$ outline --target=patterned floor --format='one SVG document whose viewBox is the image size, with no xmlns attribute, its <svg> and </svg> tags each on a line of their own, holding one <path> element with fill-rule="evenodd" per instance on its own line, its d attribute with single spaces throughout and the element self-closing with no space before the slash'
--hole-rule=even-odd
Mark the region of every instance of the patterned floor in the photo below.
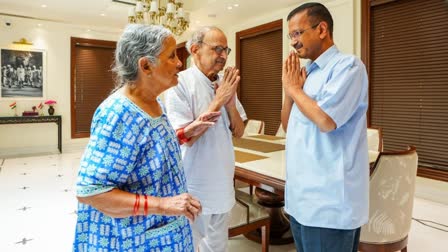
<svg viewBox="0 0 448 252">
<path fill-rule="evenodd" d="M 0 159 L 0 197 L 1 201 L 0 216 L 0 252 L 30 252 L 43 251 L 54 252 L 72 251 L 72 245 L 76 215 L 76 199 L 74 193 L 74 186 L 81 153 L 68 153 L 66 154 L 16 158 Z M 409 238 L 408 252 L 446 252 L 448 245 L 448 233 L 437 229 L 431 228 L 414 221 Z M 416 198 L 414 208 L 414 218 L 429 220 L 440 223 L 448 224 L 448 206 L 422 199 Z M 239 236 L 229 240 L 229 251 L 244 252 L 261 251 L 260 245 Z M 283 246 L 271 246 L 269 250 L 273 252 L 286 251 L 295 251 L 294 246 L 291 244 Z M 435 226 L 447 230 L 445 226 Z"/>
</svg>

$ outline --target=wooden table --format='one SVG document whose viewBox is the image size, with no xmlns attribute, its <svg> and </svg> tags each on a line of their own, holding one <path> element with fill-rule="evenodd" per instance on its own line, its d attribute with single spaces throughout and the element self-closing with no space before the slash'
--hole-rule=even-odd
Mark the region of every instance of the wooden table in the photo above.
<svg viewBox="0 0 448 252">
<path fill-rule="evenodd" d="M 58 148 L 60 153 L 62 153 L 62 120 L 60 115 L 55 115 L 57 116 L 24 116 L 4 117 L 0 117 L 0 124 L 15 124 L 36 123 L 56 123 L 58 127 L 57 135 L 58 137 Z"/>
<path fill-rule="evenodd" d="M 251 149 L 235 147 L 235 151 L 247 153 L 260 156 L 260 158 L 256 160 L 241 162 L 236 161 L 235 166 L 235 179 L 245 182 L 256 187 L 255 193 L 259 199 L 259 204 L 264 205 L 270 214 L 271 219 L 270 244 L 286 244 L 294 242 L 289 230 L 289 220 L 287 219 L 283 210 L 284 202 L 284 192 L 286 173 L 286 162 L 285 151 L 281 150 L 272 152 L 262 152 Z M 269 140 L 269 138 L 250 136 L 242 139 L 254 140 L 277 144 L 285 144 L 285 139 L 281 139 Z M 260 235 L 257 233 L 249 233 L 246 237 L 255 241 L 260 241 Z M 369 162 L 374 162 L 379 154 L 373 152 L 369 154 Z"/>
<path fill-rule="evenodd" d="M 285 139 L 272 139 L 268 137 L 252 136 L 248 136 L 239 141 L 248 141 L 244 144 L 239 144 L 239 146 L 245 146 L 245 148 L 234 146 L 235 151 L 246 153 L 259 156 L 259 159 L 245 162 L 239 162 L 237 158 L 235 166 L 235 179 L 245 182 L 256 187 L 255 194 L 257 195 L 259 204 L 264 206 L 269 213 L 271 221 L 270 232 L 270 243 L 275 245 L 292 243 L 293 239 L 292 235 L 289 231 L 290 226 L 283 210 L 284 202 L 284 193 L 286 170 L 286 164 L 284 147 Z M 257 242 L 261 241 L 260 232 L 255 231 L 244 235 L 249 239 Z M 257 142 L 252 149 L 248 148 L 248 143 L 254 143 L 254 139 Z M 263 143 L 270 144 L 275 144 L 275 146 L 261 146 Z M 265 152 L 270 149 L 277 151 Z M 279 145 L 283 145 L 281 150 L 279 150 Z"/>
</svg>

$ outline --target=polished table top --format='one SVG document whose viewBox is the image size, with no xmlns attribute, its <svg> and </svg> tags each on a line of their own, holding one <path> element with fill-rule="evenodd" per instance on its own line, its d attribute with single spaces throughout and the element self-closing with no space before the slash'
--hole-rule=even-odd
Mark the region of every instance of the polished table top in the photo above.
<svg viewBox="0 0 448 252">
<path fill-rule="evenodd" d="M 286 177 L 286 162 L 285 151 L 283 150 L 271 152 L 265 152 L 257 151 L 245 148 L 235 147 L 234 146 L 234 150 L 240 152 L 254 154 L 260 156 L 260 159 L 244 162 L 239 162 L 236 159 L 236 167 L 245 169 L 254 172 L 277 179 L 284 181 Z M 286 139 L 271 140 L 260 138 L 261 135 L 257 135 L 253 136 L 247 136 L 242 139 L 247 139 L 265 142 L 269 143 L 280 144 L 285 145 Z M 379 154 L 379 152 L 369 151 L 369 163 L 375 162 L 375 161 Z"/>
</svg>

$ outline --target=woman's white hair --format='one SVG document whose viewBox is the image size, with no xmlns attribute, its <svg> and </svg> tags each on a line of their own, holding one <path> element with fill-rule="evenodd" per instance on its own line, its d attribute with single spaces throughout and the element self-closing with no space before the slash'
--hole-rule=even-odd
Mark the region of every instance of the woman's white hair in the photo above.
<svg viewBox="0 0 448 252">
<path fill-rule="evenodd" d="M 127 84 L 132 84 L 137 79 L 138 69 L 138 60 L 143 57 L 145 57 L 152 63 L 156 65 L 158 64 L 157 60 L 162 50 L 165 39 L 173 35 L 170 31 L 162 26 L 135 24 L 127 25 L 117 44 L 115 54 L 115 64 L 112 70 L 116 73 L 118 79 L 115 90 L 116 90 Z"/>
</svg>

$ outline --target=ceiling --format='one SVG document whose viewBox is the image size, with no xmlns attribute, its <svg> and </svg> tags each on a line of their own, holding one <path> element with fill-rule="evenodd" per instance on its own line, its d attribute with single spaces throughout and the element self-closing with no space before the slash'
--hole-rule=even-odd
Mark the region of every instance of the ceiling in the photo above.
<svg viewBox="0 0 448 252">
<path fill-rule="evenodd" d="M 114 2 L 111 0 L 11 0 L 0 0 L 0 14 L 6 19 L 10 16 L 21 16 L 35 19 L 39 19 L 79 25 L 119 29 L 123 28 L 127 22 L 127 15 L 130 5 Z M 298 6 L 304 0 L 184 0 L 184 9 L 190 13 L 191 26 L 204 25 L 220 25 L 230 21 L 237 23 L 250 18 L 269 13 L 277 9 Z M 135 2 L 135 0 L 123 0 L 121 1 Z M 227 8 L 232 5 L 231 11 Z"/>
</svg>

